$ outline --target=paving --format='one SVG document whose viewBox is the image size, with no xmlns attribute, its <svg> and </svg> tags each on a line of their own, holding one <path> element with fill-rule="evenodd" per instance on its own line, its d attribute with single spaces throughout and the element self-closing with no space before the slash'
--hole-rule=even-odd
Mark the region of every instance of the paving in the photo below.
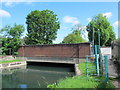
<svg viewBox="0 0 120 90">
<path fill-rule="evenodd" d="M 109 60 L 108 64 L 109 62 L 109 77 L 113 77 L 114 78 L 118 77 L 119 74 L 120 76 L 120 66 L 118 62 L 114 62 L 113 60 Z M 115 79 L 117 80 L 112 81 L 113 83 L 116 87 L 116 88 L 120 88 L 120 79 Z"/>
<path fill-rule="evenodd" d="M 0 56 L 0 60 L 11 60 L 16 59 L 12 56 Z"/>
<path fill-rule="evenodd" d="M 109 71 L 109 76 L 112 77 L 117 77 L 118 76 L 118 72 L 117 67 L 116 67 L 114 62 L 111 60 L 109 60 L 108 64 L 109 62 L 109 67 L 108 65 L 109 68 L 108 73 Z"/>
</svg>

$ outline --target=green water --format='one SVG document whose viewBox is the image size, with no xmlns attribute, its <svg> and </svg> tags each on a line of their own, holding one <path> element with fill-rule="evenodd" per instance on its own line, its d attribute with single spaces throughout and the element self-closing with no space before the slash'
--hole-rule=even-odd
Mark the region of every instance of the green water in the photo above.
<svg viewBox="0 0 120 90">
<path fill-rule="evenodd" d="M 51 64 L 41 63 L 37 64 L 39 63 L 35 63 L 33 64 L 28 64 L 27 67 L 25 66 L 11 68 L 2 70 L 2 88 L 24 88 L 22 87 L 27 88 L 46 88 L 47 85 L 50 84 L 57 82 L 62 79 L 66 77 L 70 77 L 74 75 L 74 66 L 72 65 L 56 64 Z"/>
</svg>

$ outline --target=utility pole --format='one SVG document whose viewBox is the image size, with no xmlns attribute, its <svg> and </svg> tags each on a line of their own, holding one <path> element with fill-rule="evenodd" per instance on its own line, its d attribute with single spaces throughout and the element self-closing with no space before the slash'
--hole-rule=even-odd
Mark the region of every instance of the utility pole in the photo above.
<svg viewBox="0 0 120 90">
<path fill-rule="evenodd" d="M 23 59 L 24 57 L 24 47 L 25 41 L 24 43 L 24 39 L 23 37 L 22 43 L 23 55 Z"/>
<path fill-rule="evenodd" d="M 98 49 L 99 47 L 99 52 L 98 52 L 100 56 L 101 51 L 100 53 L 100 29 L 98 29 L 98 47 L 99 45 Z"/>
<path fill-rule="evenodd" d="M 92 43 L 93 51 L 93 55 L 95 53 L 94 50 L 94 29 L 93 27 L 92 34 Z"/>
</svg>

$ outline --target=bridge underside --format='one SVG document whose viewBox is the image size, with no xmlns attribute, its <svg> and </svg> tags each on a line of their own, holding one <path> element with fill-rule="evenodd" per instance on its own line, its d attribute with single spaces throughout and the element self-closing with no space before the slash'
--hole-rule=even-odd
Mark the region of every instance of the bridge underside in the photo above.
<svg viewBox="0 0 120 90">
<path fill-rule="evenodd" d="M 82 61 L 84 61 L 84 59 L 76 58 L 68 58 L 54 57 L 25 57 L 27 62 L 42 62 L 55 63 L 59 63 L 72 64 L 78 64 Z"/>
</svg>

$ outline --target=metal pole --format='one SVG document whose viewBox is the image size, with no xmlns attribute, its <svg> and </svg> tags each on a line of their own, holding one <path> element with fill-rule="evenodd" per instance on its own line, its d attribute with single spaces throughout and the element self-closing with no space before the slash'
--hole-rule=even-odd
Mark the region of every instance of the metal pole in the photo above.
<svg viewBox="0 0 120 90">
<path fill-rule="evenodd" d="M 99 47 L 100 45 L 100 29 L 98 29 L 98 37 Z"/>
<path fill-rule="evenodd" d="M 25 49 L 24 44 L 25 44 L 24 39 L 23 37 L 22 43 L 23 53 L 23 59 L 25 55 L 24 54 L 25 50 L 23 49 Z"/>
<path fill-rule="evenodd" d="M 86 56 L 86 74 L 88 78 L 88 56 Z"/>
<path fill-rule="evenodd" d="M 96 72 L 98 76 L 99 74 L 99 64 L 97 51 L 97 45 L 95 45 L 95 55 L 96 67 Z"/>
<path fill-rule="evenodd" d="M 103 60 L 102 62 L 103 58 L 101 52 L 100 46 L 101 48 L 100 43 L 100 29 L 98 29 L 98 38 L 99 50 L 99 59 L 100 65 L 99 66 L 102 71 L 102 75 L 103 73 L 104 69 Z"/>
<path fill-rule="evenodd" d="M 96 64 L 97 74 L 99 77 L 99 63 L 98 58 L 98 54 L 94 55 L 96 56 Z"/>
<path fill-rule="evenodd" d="M 106 81 L 105 79 L 106 83 L 109 79 L 108 68 L 108 56 L 104 56 L 105 62 L 105 70 L 106 76 L 105 74 L 106 77 Z"/>
<path fill-rule="evenodd" d="M 99 48 L 99 52 L 98 52 L 100 56 L 100 29 L 98 29 L 98 42 Z"/>
<path fill-rule="evenodd" d="M 94 44 L 94 27 L 93 29 L 93 46 Z"/>
<path fill-rule="evenodd" d="M 93 50 L 93 55 L 95 53 L 94 50 L 94 27 L 93 29 L 93 33 L 92 31 L 93 35 L 92 38 Z"/>
</svg>

